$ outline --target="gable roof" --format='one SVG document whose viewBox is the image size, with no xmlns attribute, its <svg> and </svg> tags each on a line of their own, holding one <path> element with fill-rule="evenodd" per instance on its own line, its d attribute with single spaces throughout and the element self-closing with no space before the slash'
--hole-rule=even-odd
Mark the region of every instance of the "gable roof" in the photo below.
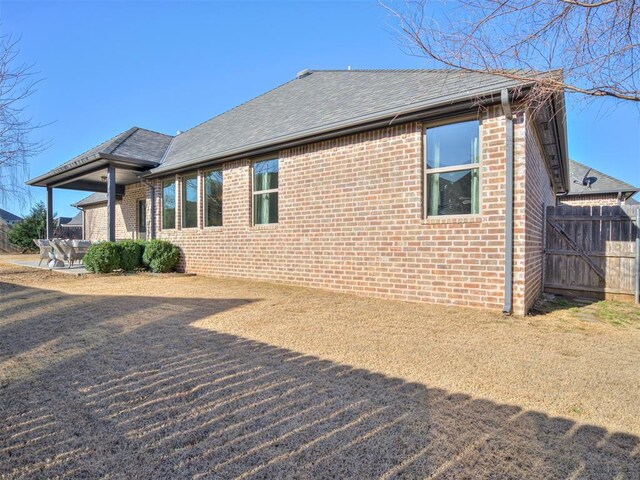
<svg viewBox="0 0 640 480">
<path fill-rule="evenodd" d="M 426 115 L 443 115 L 472 111 L 480 102 L 497 103 L 505 88 L 516 94 L 532 85 L 498 75 L 449 69 L 443 70 L 311 70 L 300 72 L 296 78 L 174 137 L 134 127 L 80 155 L 51 171 L 26 183 L 33 185 L 82 186 L 84 190 L 105 191 L 95 187 L 96 180 L 73 182 L 83 175 L 95 174 L 96 169 L 112 164 L 130 171 L 128 180 L 138 181 L 140 172 L 151 178 L 235 159 L 271 153 L 294 146 L 417 120 L 424 120 Z M 552 122 L 545 148 L 552 164 L 554 186 L 557 191 L 566 191 L 567 184 L 566 134 L 563 93 L 559 91 L 535 121 L 542 124 Z M 557 72 L 540 72 L 538 77 L 553 76 Z"/>
<path fill-rule="evenodd" d="M 581 195 L 611 193 L 616 193 L 621 192 L 624 194 L 632 194 L 640 191 L 640 188 L 608 175 L 595 169 L 574 160 L 569 160 L 570 178 L 570 189 L 568 195 Z"/>
<path fill-rule="evenodd" d="M 78 212 L 75 216 L 67 221 L 63 221 L 60 225 L 67 227 L 82 226 L 83 221 L 83 217 L 82 212 Z"/>
<path fill-rule="evenodd" d="M 396 116 L 442 105 L 449 105 L 480 96 L 499 93 L 501 89 L 522 86 L 518 82 L 501 76 L 451 70 L 315 70 L 309 71 L 286 83 L 174 137 L 161 165 L 150 171 L 156 174 L 243 152 L 275 144 L 382 119 L 392 119 Z"/>
<path fill-rule="evenodd" d="M 49 177 L 56 175 L 91 162 L 100 158 L 124 158 L 133 163 L 147 168 L 159 164 L 171 140 L 172 136 L 137 127 L 132 127 L 66 162 L 48 172 L 26 182 L 31 185 L 37 184 Z"/>
<path fill-rule="evenodd" d="M 82 207 L 99 204 L 107 202 L 107 194 L 102 192 L 96 192 L 71 205 L 77 208 Z"/>
<path fill-rule="evenodd" d="M 0 219 L 6 221 L 4 222 L 11 223 L 23 220 L 22 219 L 22 217 L 20 217 L 12 213 L 0 208 Z"/>
</svg>

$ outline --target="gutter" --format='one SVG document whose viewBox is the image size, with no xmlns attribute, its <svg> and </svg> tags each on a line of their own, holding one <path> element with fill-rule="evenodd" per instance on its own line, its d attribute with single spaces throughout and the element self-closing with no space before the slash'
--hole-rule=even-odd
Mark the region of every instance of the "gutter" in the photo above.
<svg viewBox="0 0 640 480">
<path fill-rule="evenodd" d="M 143 174 L 146 179 L 159 178 L 167 175 L 207 167 L 226 162 L 276 152 L 285 149 L 363 132 L 379 128 L 383 128 L 413 121 L 422 121 L 437 117 L 451 115 L 474 108 L 495 104 L 499 101 L 498 97 L 501 93 L 501 89 L 484 93 L 482 101 L 478 101 L 478 94 L 473 94 L 460 101 L 430 105 L 421 105 L 401 113 L 388 113 L 377 117 L 373 116 L 367 122 L 360 118 L 337 126 L 334 130 L 316 132 L 310 131 L 305 134 L 292 134 L 281 138 L 276 141 L 272 139 L 262 143 L 217 153 L 215 158 L 208 156 L 194 158 L 162 168 L 164 162 L 154 169 Z M 523 86 L 522 96 L 528 86 Z"/>
<path fill-rule="evenodd" d="M 514 180 L 513 175 L 514 167 L 513 116 L 509 100 L 508 90 L 506 88 L 501 91 L 501 104 L 505 119 L 506 153 L 506 184 L 505 201 L 506 205 L 505 220 L 505 257 L 504 280 L 504 298 L 503 313 L 509 315 L 513 312 L 513 215 L 514 211 L 513 204 L 513 200 Z"/>
</svg>

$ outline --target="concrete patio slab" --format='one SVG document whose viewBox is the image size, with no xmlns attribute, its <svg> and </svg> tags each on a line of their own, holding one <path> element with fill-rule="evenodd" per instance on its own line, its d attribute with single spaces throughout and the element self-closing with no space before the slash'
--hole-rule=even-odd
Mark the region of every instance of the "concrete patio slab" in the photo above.
<svg viewBox="0 0 640 480">
<path fill-rule="evenodd" d="M 85 267 L 85 266 L 81 264 L 77 264 L 70 268 L 66 266 L 62 267 L 57 267 L 51 270 L 57 272 L 73 275 L 80 275 L 89 273 Z M 38 266 L 39 260 L 15 260 L 11 259 L 7 262 L 16 265 L 40 269 L 46 270 L 50 270 L 47 264 L 43 261 L 41 265 Z"/>
</svg>

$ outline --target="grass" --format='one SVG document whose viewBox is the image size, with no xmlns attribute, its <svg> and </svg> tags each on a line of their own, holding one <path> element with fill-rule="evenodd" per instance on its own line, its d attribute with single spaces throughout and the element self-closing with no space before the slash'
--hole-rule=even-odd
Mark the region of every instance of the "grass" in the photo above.
<svg viewBox="0 0 640 480">
<path fill-rule="evenodd" d="M 630 326 L 635 326 L 636 328 L 640 328 L 640 308 L 636 306 L 626 303 L 610 301 L 601 301 L 596 304 L 599 318 L 603 321 L 617 327 Z"/>
<path fill-rule="evenodd" d="M 640 329 L 640 307 L 633 304 L 609 300 L 598 301 L 583 299 L 574 299 L 551 295 L 545 295 L 533 308 L 531 314 L 535 316 L 540 315 L 546 316 L 547 319 L 551 318 L 574 322 L 585 321 L 602 323 L 617 327 L 626 327 Z"/>
<path fill-rule="evenodd" d="M 77 277 L 0 264 L 0 456 L 0 478 L 102 477 L 141 478 L 425 478 L 634 478 L 640 470 L 639 331 L 634 311 L 623 305 L 574 305 L 568 304 L 534 316 L 513 319 L 496 312 L 380 300 L 266 283 L 201 277 L 107 276 Z M 593 311 L 599 320 L 587 323 L 569 310 Z"/>
</svg>

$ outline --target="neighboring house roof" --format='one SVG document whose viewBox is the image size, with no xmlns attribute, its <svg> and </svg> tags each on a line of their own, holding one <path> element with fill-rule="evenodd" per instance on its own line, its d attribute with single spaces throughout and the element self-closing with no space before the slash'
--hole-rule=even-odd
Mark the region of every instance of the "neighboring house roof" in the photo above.
<svg viewBox="0 0 640 480">
<path fill-rule="evenodd" d="M 4 221 L 8 224 L 11 224 L 16 223 L 22 220 L 22 217 L 20 217 L 12 213 L 0 208 L 0 219 Z"/>
<path fill-rule="evenodd" d="M 68 221 L 61 224 L 61 226 L 68 227 L 75 227 L 82 226 L 83 222 L 83 217 L 82 212 L 78 212 L 75 216 Z"/>
<path fill-rule="evenodd" d="M 521 85 L 516 81 L 495 75 L 449 70 L 364 70 L 320 71 L 312 70 L 274 89 L 174 137 L 161 165 L 151 171 L 155 174 L 213 159 L 252 150 L 260 147 L 365 123 L 442 105 L 446 105 L 498 92 L 502 89 Z"/>
<path fill-rule="evenodd" d="M 82 207 L 98 204 L 105 203 L 107 202 L 107 194 L 100 192 L 96 192 L 71 205 L 77 208 Z"/>
<path fill-rule="evenodd" d="M 61 226 L 65 226 L 68 222 L 72 220 L 72 217 L 59 217 L 54 219 L 54 223 L 57 225 Z"/>
<path fill-rule="evenodd" d="M 616 193 L 620 192 L 627 197 L 632 195 L 640 191 L 640 187 L 635 187 L 628 183 L 610 176 L 593 168 L 576 161 L 570 159 L 569 163 L 570 177 L 570 190 L 568 195 L 588 195 L 593 194 Z"/>
<path fill-rule="evenodd" d="M 36 184 L 48 177 L 64 172 L 101 158 L 122 158 L 146 168 L 159 164 L 172 138 L 172 136 L 136 127 L 133 127 L 123 132 L 64 163 L 48 172 L 30 180 L 28 184 Z"/>
</svg>

